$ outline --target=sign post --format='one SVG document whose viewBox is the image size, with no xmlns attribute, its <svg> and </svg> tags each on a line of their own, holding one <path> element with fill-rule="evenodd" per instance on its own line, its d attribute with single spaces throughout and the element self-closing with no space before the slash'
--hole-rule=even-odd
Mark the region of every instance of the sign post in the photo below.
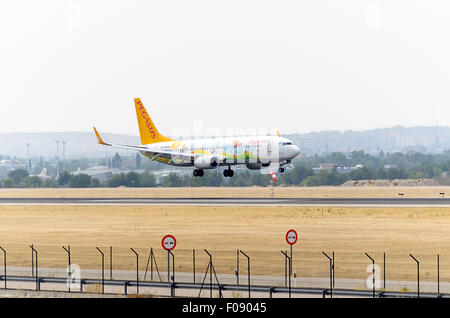
<svg viewBox="0 0 450 318">
<path fill-rule="evenodd" d="M 291 229 L 286 234 L 286 240 L 287 242 L 290 246 L 290 250 L 289 269 L 289 298 L 291 298 L 291 285 L 292 265 L 292 253 L 293 245 L 297 242 L 298 238 L 297 232 L 295 230 Z"/>
<path fill-rule="evenodd" d="M 168 282 L 170 288 L 170 258 L 171 250 L 173 250 L 175 248 L 176 244 L 176 240 L 174 236 L 172 235 L 167 235 L 165 236 L 164 236 L 161 242 L 163 249 L 167 250 L 168 254 Z"/>
</svg>

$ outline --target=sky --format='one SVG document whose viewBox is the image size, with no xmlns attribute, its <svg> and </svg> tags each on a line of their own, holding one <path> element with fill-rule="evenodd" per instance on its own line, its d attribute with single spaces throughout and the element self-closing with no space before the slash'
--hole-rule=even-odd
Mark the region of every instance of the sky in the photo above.
<svg viewBox="0 0 450 318">
<path fill-rule="evenodd" d="M 162 134 L 171 135 L 184 130 L 200 133 L 211 130 L 244 129 L 266 130 L 279 127 L 281 133 L 301 133 L 326 130 L 364 130 L 396 126 L 443 126 L 450 125 L 450 43 L 448 39 L 450 2 L 446 1 L 307 0 L 255 0 L 127 1 L 1 0 L 0 8 L 0 132 L 37 132 L 90 131 L 94 125 L 101 131 L 137 135 L 138 131 L 133 99 L 139 96 Z"/>
</svg>

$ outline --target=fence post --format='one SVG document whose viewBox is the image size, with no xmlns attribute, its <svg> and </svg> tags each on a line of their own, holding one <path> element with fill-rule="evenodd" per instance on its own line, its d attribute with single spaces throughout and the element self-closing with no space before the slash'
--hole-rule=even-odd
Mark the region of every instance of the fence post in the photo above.
<svg viewBox="0 0 450 318">
<path fill-rule="evenodd" d="M 331 299 L 333 296 L 333 283 L 332 266 L 333 266 L 332 262 L 333 262 L 332 258 L 328 256 L 325 252 L 322 252 L 323 255 L 327 258 L 328 258 L 329 262 L 330 278 L 330 283 Z M 323 295 L 324 299 L 325 297 L 325 292 Z"/>
<path fill-rule="evenodd" d="M 32 277 L 35 277 L 34 268 L 34 255 L 33 244 L 30 245 L 32 257 L 32 265 L 31 263 L 32 267 L 31 265 L 32 273 Z"/>
<path fill-rule="evenodd" d="M 409 254 L 412 259 L 417 263 L 417 296 L 419 299 L 420 295 L 420 264 L 418 260 L 411 254 Z"/>
<path fill-rule="evenodd" d="M 335 259 L 334 255 L 335 257 L 335 253 L 333 250 L 332 255 L 332 270 L 333 278 L 332 276 L 333 284 L 333 288 L 335 288 Z"/>
<path fill-rule="evenodd" d="M 39 291 L 40 289 L 40 285 L 38 271 L 38 253 L 36 249 L 35 249 L 33 245 L 30 245 L 30 247 L 32 251 L 32 265 L 34 268 L 34 256 L 36 259 L 35 263 L 36 269 L 35 271 L 36 275 L 36 291 Z M 31 270 L 34 272 L 34 269 Z"/>
<path fill-rule="evenodd" d="M 195 265 L 195 249 L 193 249 L 193 281 L 195 285 L 196 280 Z"/>
<path fill-rule="evenodd" d="M 4 284 L 4 288 L 6 291 L 7 287 L 7 273 L 6 260 L 6 256 L 7 254 L 5 249 L 0 246 L 0 248 L 3 252 L 4 256 L 4 281 L 5 279 Z"/>
<path fill-rule="evenodd" d="M 289 268 L 289 298 L 291 298 L 291 278 L 290 265 Z M 281 252 L 285 257 L 286 260 L 290 260 L 289 261 L 289 265 L 291 262 L 290 256 L 287 253 L 287 251 L 281 251 Z M 286 280 L 286 261 L 285 262 L 285 282 Z"/>
<path fill-rule="evenodd" d="M 439 264 L 440 266 L 439 261 L 439 254 L 437 254 L 437 292 L 439 297 L 440 291 L 440 269 Z"/>
<path fill-rule="evenodd" d="M 97 246 L 96 248 L 100 253 L 102 257 L 102 294 L 104 294 L 104 254 Z"/>
<path fill-rule="evenodd" d="M 72 276 L 71 265 L 71 259 L 70 250 L 70 246 L 69 244 L 67 249 L 65 246 L 62 246 L 62 247 L 68 254 L 68 269 L 69 273 L 68 274 L 69 278 L 68 291 L 70 294 L 71 290 L 71 285 L 72 279 L 71 274 Z"/>
<path fill-rule="evenodd" d="M 112 263 L 113 259 L 112 255 L 113 249 L 112 251 L 112 246 L 110 246 L 110 280 L 112 280 Z"/>
<path fill-rule="evenodd" d="M 385 292 L 386 288 L 386 254 L 384 251 L 383 256 L 383 289 Z"/>
<path fill-rule="evenodd" d="M 132 248 L 130 248 L 136 256 L 136 278 L 137 290 L 137 294 L 139 294 L 139 256 L 137 252 Z"/>
<path fill-rule="evenodd" d="M 375 262 L 373 258 L 367 253 L 364 254 L 372 261 L 372 274 L 373 278 L 372 276 L 373 288 L 372 288 L 373 290 L 373 298 L 375 298 Z"/>
<path fill-rule="evenodd" d="M 248 296 L 250 299 L 251 295 L 251 281 L 250 277 L 251 273 L 250 268 L 250 257 L 245 253 L 241 250 L 239 250 L 241 254 L 242 253 L 246 258 L 247 256 L 248 262 Z"/>
<path fill-rule="evenodd" d="M 239 285 L 239 250 L 236 250 L 236 271 L 235 269 L 236 281 L 238 287 Z"/>
<path fill-rule="evenodd" d="M 171 297 L 175 297 L 175 264 L 175 257 L 173 253 L 169 250 L 168 250 L 171 256 L 172 254 L 172 274 L 171 278 L 172 282 L 171 293 Z"/>
</svg>

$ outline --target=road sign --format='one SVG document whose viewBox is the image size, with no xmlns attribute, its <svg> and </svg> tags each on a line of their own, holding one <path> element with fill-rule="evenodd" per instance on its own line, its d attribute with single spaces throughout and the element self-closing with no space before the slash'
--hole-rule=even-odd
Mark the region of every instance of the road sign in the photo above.
<svg viewBox="0 0 450 318">
<path fill-rule="evenodd" d="M 176 240 L 174 236 L 170 235 L 165 235 L 167 236 L 164 236 L 161 243 L 162 243 L 162 246 L 164 249 L 169 251 L 174 249 L 176 245 Z"/>
<path fill-rule="evenodd" d="M 298 238 L 297 232 L 294 230 L 292 229 L 288 231 L 286 235 L 286 240 L 289 245 L 293 245 L 297 242 Z"/>
</svg>

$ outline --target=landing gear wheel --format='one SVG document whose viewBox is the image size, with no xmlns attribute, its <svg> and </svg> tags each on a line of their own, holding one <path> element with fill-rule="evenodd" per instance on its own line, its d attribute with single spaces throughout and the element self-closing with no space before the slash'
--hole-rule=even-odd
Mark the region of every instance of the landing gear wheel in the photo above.
<svg viewBox="0 0 450 318">
<path fill-rule="evenodd" d="M 234 171 L 230 169 L 227 169 L 223 171 L 224 178 L 225 177 L 233 177 L 234 173 Z"/>
<path fill-rule="evenodd" d="M 278 169 L 279 174 L 280 173 L 284 173 L 285 169 L 281 167 Z"/>
<path fill-rule="evenodd" d="M 202 169 L 194 169 L 193 174 L 194 177 L 202 177 L 204 174 L 204 170 Z"/>
</svg>

